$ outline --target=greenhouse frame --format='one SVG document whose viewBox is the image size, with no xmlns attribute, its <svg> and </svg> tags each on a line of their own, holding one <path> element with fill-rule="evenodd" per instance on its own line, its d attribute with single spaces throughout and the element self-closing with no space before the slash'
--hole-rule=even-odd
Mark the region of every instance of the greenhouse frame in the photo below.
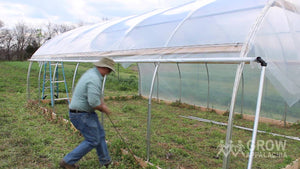
<svg viewBox="0 0 300 169">
<path fill-rule="evenodd" d="M 233 115 L 238 104 L 241 108 L 241 112 L 248 111 L 255 115 L 251 146 L 248 164 L 248 168 L 252 167 L 253 156 L 257 131 L 261 109 L 265 112 L 274 112 L 269 114 L 270 118 L 279 118 L 280 113 L 274 114 L 275 109 L 264 110 L 264 105 L 277 105 L 286 118 L 288 108 L 292 117 L 287 121 L 299 120 L 300 100 L 300 71 L 300 2 L 295 0 L 197 0 L 179 6 L 166 9 L 159 9 L 146 13 L 92 25 L 84 26 L 62 34 L 48 41 L 36 51 L 30 59 L 27 78 L 28 94 L 30 100 L 30 84 L 29 79 L 31 67 L 34 61 L 41 64 L 39 76 L 39 81 L 44 63 L 57 62 L 73 62 L 78 63 L 74 72 L 72 88 L 74 87 L 76 74 L 80 62 L 95 62 L 104 57 L 109 57 L 126 67 L 133 63 L 137 63 L 139 75 L 139 94 L 149 98 L 148 106 L 147 141 L 147 162 L 150 158 L 151 101 L 153 97 L 164 100 L 175 101 L 208 108 L 229 109 L 229 114 L 226 138 L 226 146 L 225 153 L 230 151 L 233 121 Z M 223 168 L 229 168 L 230 153 L 223 158 Z M 254 90 L 255 95 L 247 94 Z"/>
</svg>

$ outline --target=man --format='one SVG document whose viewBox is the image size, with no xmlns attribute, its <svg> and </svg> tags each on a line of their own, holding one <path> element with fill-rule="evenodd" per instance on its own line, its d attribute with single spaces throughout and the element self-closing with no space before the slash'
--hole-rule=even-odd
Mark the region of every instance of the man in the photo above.
<svg viewBox="0 0 300 169">
<path fill-rule="evenodd" d="M 101 95 L 103 77 L 108 74 L 112 71 L 114 71 L 114 60 L 105 57 L 94 63 L 95 67 L 90 69 L 84 73 L 77 83 L 71 102 L 69 106 L 69 116 L 72 123 L 81 133 L 84 136 L 85 140 L 78 145 L 73 151 L 66 155 L 60 163 L 60 167 L 68 169 L 79 168 L 75 163 L 94 148 L 96 149 L 100 164 L 100 166 L 104 166 L 108 167 L 111 163 L 111 159 L 108 150 L 105 138 L 105 132 L 102 125 L 100 123 L 97 115 L 94 110 L 98 110 L 108 115 L 111 113 L 109 109 L 104 102 L 102 94 Z"/>
</svg>

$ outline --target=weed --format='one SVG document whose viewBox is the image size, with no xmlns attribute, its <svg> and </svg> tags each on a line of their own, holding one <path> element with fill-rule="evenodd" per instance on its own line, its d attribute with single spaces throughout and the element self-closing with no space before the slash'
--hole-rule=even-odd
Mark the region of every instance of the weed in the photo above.
<svg viewBox="0 0 300 169">
<path fill-rule="evenodd" d="M 292 163 L 293 159 L 289 156 L 287 156 L 286 158 L 285 156 L 283 163 L 287 165 Z"/>
<path fill-rule="evenodd" d="M 228 117 L 230 112 L 228 111 L 230 110 L 226 110 L 223 114 L 223 116 L 227 116 Z"/>
<path fill-rule="evenodd" d="M 169 153 L 171 153 L 173 157 L 174 156 L 179 156 L 188 157 L 189 155 L 189 153 L 188 153 L 182 149 L 177 148 L 173 148 L 169 150 Z"/>
<path fill-rule="evenodd" d="M 235 114 L 234 116 L 235 120 L 243 119 L 243 115 L 241 114 Z"/>
<path fill-rule="evenodd" d="M 122 107 L 122 111 L 125 113 L 135 112 L 137 107 L 134 105 L 125 105 Z"/>
<path fill-rule="evenodd" d="M 106 86 L 109 86 L 110 89 L 122 91 L 133 91 L 131 90 L 137 91 L 138 86 L 137 77 L 134 75 L 130 75 L 129 78 L 119 78 L 115 76 L 111 76 L 108 78 L 107 79 Z"/>
<path fill-rule="evenodd" d="M 293 123 L 291 127 L 293 128 L 300 129 L 300 121 L 295 122 L 297 123 Z"/>
<path fill-rule="evenodd" d="M 176 100 L 176 101 L 171 103 L 171 106 L 176 107 L 180 107 L 182 103 L 178 100 Z"/>
<path fill-rule="evenodd" d="M 120 101 L 126 101 L 127 99 L 127 97 L 125 96 L 120 96 L 119 102 Z"/>
<path fill-rule="evenodd" d="M 290 165 L 293 161 L 293 159 L 289 156 L 285 157 L 284 156 L 283 162 L 281 164 L 277 164 L 274 168 L 278 168 L 279 169 L 284 168 L 288 165 Z"/>
<path fill-rule="evenodd" d="M 121 100 L 119 95 L 115 97 L 115 100 L 119 101 L 120 100 Z"/>
<path fill-rule="evenodd" d="M 140 95 L 133 95 L 132 98 L 133 100 L 137 100 L 142 99 L 142 96 Z"/>
</svg>

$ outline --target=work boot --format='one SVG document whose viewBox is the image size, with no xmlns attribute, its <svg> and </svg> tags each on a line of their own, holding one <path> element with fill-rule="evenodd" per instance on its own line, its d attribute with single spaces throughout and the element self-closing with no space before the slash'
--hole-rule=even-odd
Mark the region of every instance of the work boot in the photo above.
<svg viewBox="0 0 300 169">
<path fill-rule="evenodd" d="M 59 164 L 61 168 L 70 169 L 79 169 L 79 166 L 74 164 L 72 165 L 71 165 L 67 163 L 63 160 L 61 160 Z"/>
<path fill-rule="evenodd" d="M 112 164 L 112 160 L 103 165 L 100 165 L 100 167 L 101 167 L 105 166 L 106 168 L 110 167 L 108 166 Z"/>
</svg>

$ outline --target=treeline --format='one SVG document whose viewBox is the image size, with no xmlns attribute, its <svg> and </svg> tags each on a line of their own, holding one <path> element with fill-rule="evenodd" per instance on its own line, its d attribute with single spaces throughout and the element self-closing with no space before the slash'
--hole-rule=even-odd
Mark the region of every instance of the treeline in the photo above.
<svg viewBox="0 0 300 169">
<path fill-rule="evenodd" d="M 9 29 L 5 28 L 3 21 L 0 20 L 0 60 L 6 60 L 10 61 L 13 60 L 17 60 L 21 61 L 26 60 L 32 56 L 33 54 L 43 43 L 57 35 L 70 30 L 71 30 L 77 27 L 73 25 L 61 25 L 50 23 L 43 26 L 43 28 L 32 28 L 24 23 L 17 23 L 13 28 Z"/>
</svg>

